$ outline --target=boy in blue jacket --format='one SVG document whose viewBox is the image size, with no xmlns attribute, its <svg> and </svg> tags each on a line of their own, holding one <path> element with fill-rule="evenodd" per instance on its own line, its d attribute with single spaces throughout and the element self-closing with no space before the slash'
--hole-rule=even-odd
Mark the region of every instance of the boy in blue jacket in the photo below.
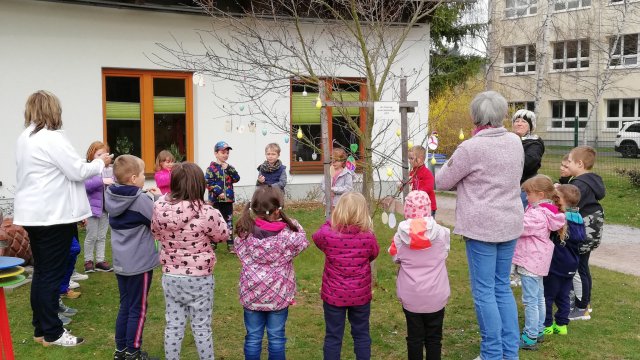
<svg viewBox="0 0 640 360">
<path fill-rule="evenodd" d="M 567 239 L 559 239 L 557 232 L 552 233 L 551 238 L 555 245 L 551 263 L 549 273 L 543 280 L 546 309 L 545 326 L 544 334 L 549 335 L 553 334 L 566 335 L 569 321 L 570 305 L 570 292 L 572 288 L 572 280 L 578 268 L 580 247 L 586 239 L 586 233 L 583 219 L 578 210 L 577 206 L 581 197 L 580 190 L 575 185 L 565 184 L 556 187 L 560 197 L 560 203 L 566 208 L 567 230 Z M 554 319 L 552 308 L 554 301 L 557 308 Z"/>
<path fill-rule="evenodd" d="M 154 201 L 142 190 L 145 181 L 144 170 L 144 163 L 140 158 L 130 155 L 122 155 L 115 159 L 113 170 L 117 183 L 109 187 L 105 193 L 105 208 L 109 214 L 109 223 L 111 227 L 111 235 L 113 266 L 117 278 L 120 297 L 120 305 L 116 323 L 115 335 L 116 349 L 114 353 L 114 360 L 146 360 L 151 359 L 146 352 L 141 351 L 143 329 L 148 307 L 147 300 L 154 268 L 159 265 L 159 256 L 150 228 L 152 218 Z M 157 197 L 161 194 L 156 188 L 149 191 Z"/>
</svg>

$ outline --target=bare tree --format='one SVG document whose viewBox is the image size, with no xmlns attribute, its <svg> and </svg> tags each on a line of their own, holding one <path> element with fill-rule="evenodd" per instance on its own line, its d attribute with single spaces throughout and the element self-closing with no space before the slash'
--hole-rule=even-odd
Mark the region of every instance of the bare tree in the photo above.
<svg viewBox="0 0 640 360">
<path fill-rule="evenodd" d="M 160 50 L 150 56 L 153 61 L 168 68 L 183 69 L 209 75 L 215 80 L 233 84 L 234 93 L 215 91 L 215 95 L 230 106 L 225 106 L 224 111 L 238 115 L 233 104 L 249 104 L 248 114 L 259 117 L 282 133 L 292 133 L 289 115 L 280 102 L 289 98 L 292 83 L 299 83 L 310 92 L 315 91 L 322 80 L 328 84 L 361 82 L 366 88 L 366 101 L 380 101 L 384 95 L 398 99 L 398 90 L 393 80 L 400 77 L 409 77 L 409 93 L 427 80 L 428 45 L 426 44 L 423 65 L 412 68 L 400 68 L 397 64 L 409 55 L 409 51 L 415 44 L 429 41 L 427 22 L 438 1 L 378 0 L 256 0 L 237 3 L 233 9 L 220 9 L 211 1 L 200 1 L 200 5 L 213 18 L 211 30 L 199 30 L 200 49 L 186 49 L 177 38 L 173 44 L 157 44 Z M 346 108 L 333 108 L 344 117 L 346 126 L 365 149 L 360 163 L 363 168 L 363 192 L 369 201 L 373 195 L 374 170 L 388 163 L 399 145 L 389 146 L 391 124 L 376 124 L 372 111 L 367 111 L 362 127 L 357 116 L 351 116 Z M 302 141 L 308 146 L 317 147 L 317 140 L 304 133 Z M 308 101 L 317 101 L 313 96 Z"/>
</svg>

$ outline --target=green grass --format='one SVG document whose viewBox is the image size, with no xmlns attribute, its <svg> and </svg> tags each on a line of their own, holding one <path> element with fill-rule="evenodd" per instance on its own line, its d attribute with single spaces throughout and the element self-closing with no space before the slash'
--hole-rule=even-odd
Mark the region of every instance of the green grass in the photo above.
<svg viewBox="0 0 640 360">
<path fill-rule="evenodd" d="M 594 267 L 593 320 L 569 324 L 569 336 L 551 338 L 536 352 L 521 352 L 521 359 L 640 359 L 640 333 L 638 329 L 640 309 L 640 278 L 601 269 Z M 114 347 L 114 324 L 118 307 L 117 284 L 113 273 L 96 273 L 81 284 L 82 297 L 76 300 L 65 300 L 67 304 L 81 310 L 70 326 L 73 332 L 86 338 L 86 344 L 75 348 L 43 347 L 32 340 L 31 311 L 29 303 L 29 286 L 24 286 L 6 294 L 16 359 L 109 359 Z M 287 330 L 287 359 L 321 359 L 324 327 L 322 305 L 319 295 L 324 256 L 312 245 L 295 260 L 298 287 L 297 305 L 290 308 Z M 378 283 L 374 290 L 371 319 L 371 333 L 373 340 L 373 359 L 405 359 L 405 322 L 401 307 L 395 296 L 395 268 L 385 251 L 394 232 L 378 222 L 375 229 L 382 250 L 376 263 Z M 443 349 L 443 359 L 474 359 L 479 352 L 479 332 L 470 294 L 464 246 L 459 236 L 453 236 L 448 264 L 452 295 L 446 310 Z M 239 264 L 236 258 L 221 248 L 215 270 L 216 285 L 213 327 L 216 359 L 242 359 L 244 329 L 241 309 L 237 295 Z M 143 347 L 153 355 L 163 357 L 164 302 L 160 282 L 160 271 L 156 270 L 151 288 L 149 300 L 149 313 L 145 328 Z M 303 224 L 309 235 L 319 227 L 323 217 L 320 209 L 303 209 L 289 213 Z M 194 343 L 189 330 L 183 344 L 183 359 L 198 359 Z M 353 359 L 352 344 L 347 326 L 342 359 Z M 516 297 L 519 302 L 520 292 L 516 288 Z M 522 325 L 522 306 L 519 310 Z"/>
</svg>

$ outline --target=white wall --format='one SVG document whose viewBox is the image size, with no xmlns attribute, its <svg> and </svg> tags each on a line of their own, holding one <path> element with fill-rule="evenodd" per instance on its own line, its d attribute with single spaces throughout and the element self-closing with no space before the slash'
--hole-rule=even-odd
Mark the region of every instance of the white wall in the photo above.
<svg viewBox="0 0 640 360">
<path fill-rule="evenodd" d="M 31 0 L 1 0 L 0 5 L 0 68 L 3 74 L 0 80 L 0 107 L 2 111 L 0 138 L 0 180 L 4 184 L 0 189 L 0 196 L 12 197 L 10 190 L 15 183 L 15 140 L 23 129 L 24 104 L 28 96 L 36 90 L 45 89 L 51 91 L 59 97 L 62 103 L 64 130 L 81 156 L 92 141 L 103 139 L 102 110 L 102 68 L 148 69 L 163 69 L 150 61 L 146 56 L 158 51 L 156 43 L 172 44 L 174 37 L 182 42 L 185 47 L 196 49 L 200 47 L 194 30 L 211 28 L 211 18 L 203 16 L 74 5 Z M 281 160 L 289 166 L 289 149 L 281 134 L 261 135 L 261 124 L 255 133 L 224 132 L 225 115 L 217 108 L 213 91 L 225 91 L 209 80 L 204 87 L 194 86 L 194 139 L 195 161 L 204 168 L 214 159 L 213 146 L 218 140 L 226 140 L 233 148 L 229 162 L 236 166 L 241 176 L 240 197 L 250 196 L 255 180 L 257 164 L 264 160 L 264 145 L 277 141 L 283 148 Z M 421 28 L 413 38 L 420 43 L 403 54 L 403 68 L 427 67 L 428 51 L 427 28 Z M 427 120 L 428 85 L 424 82 L 408 99 L 420 101 L 420 106 L 412 117 L 411 126 L 415 129 L 421 123 L 423 127 Z M 295 175 L 290 178 L 291 188 L 302 196 L 307 191 L 298 185 L 320 182 L 320 175 Z M 390 94 L 388 100 L 398 100 Z"/>
</svg>

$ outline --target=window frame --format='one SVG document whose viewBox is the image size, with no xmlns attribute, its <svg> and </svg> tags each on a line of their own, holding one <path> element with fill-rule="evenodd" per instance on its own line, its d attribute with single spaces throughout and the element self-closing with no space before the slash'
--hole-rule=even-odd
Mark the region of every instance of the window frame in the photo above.
<svg viewBox="0 0 640 360">
<path fill-rule="evenodd" d="M 102 68 L 102 105 L 103 127 L 103 142 L 107 144 L 107 111 L 106 106 L 107 102 L 106 97 L 107 93 L 106 84 L 106 77 L 136 77 L 140 79 L 140 122 L 141 144 L 141 157 L 145 164 L 145 175 L 151 175 L 155 173 L 155 161 L 157 154 L 155 154 L 153 89 L 153 78 L 180 79 L 185 81 L 185 104 L 186 152 L 185 161 L 194 161 L 193 85 L 193 74 L 189 72 L 163 71 L 159 70 L 124 69 Z M 108 144 L 113 148 L 116 144 Z"/>
<path fill-rule="evenodd" d="M 523 45 L 506 46 L 502 48 L 503 54 L 503 67 L 502 65 L 503 71 L 502 76 L 516 76 L 532 74 L 536 73 L 537 61 L 537 52 L 535 44 L 521 44 Z M 525 62 L 517 62 L 517 48 L 525 46 Z M 512 52 L 512 62 L 507 63 L 505 60 L 505 51 L 510 48 Z M 525 71 L 521 72 L 517 72 L 517 67 L 525 65 Z M 535 52 L 533 60 L 530 60 L 531 51 L 532 47 Z M 512 68 L 512 72 L 505 72 L 508 67 Z M 533 70 L 528 70 L 531 65 L 535 66 Z"/>
<path fill-rule="evenodd" d="M 294 159 L 293 154 L 294 147 L 289 145 L 290 174 L 320 174 L 324 173 L 323 156 L 322 152 L 319 153 L 316 161 L 307 161 L 301 162 Z M 336 79 L 327 78 L 322 79 L 325 83 L 325 89 L 327 89 L 326 97 L 325 101 L 332 101 L 332 91 L 334 82 L 343 83 L 360 83 L 360 101 L 367 101 L 367 92 L 366 79 L 362 78 L 344 78 Z M 327 111 L 329 139 L 333 139 L 333 107 L 326 106 Z M 367 108 L 361 107 L 359 111 L 359 126 L 361 131 L 364 131 L 366 122 Z M 289 121 L 291 142 L 298 132 L 294 130 L 293 117 L 293 101 L 290 100 L 290 116 Z M 292 98 L 293 92 L 293 84 L 297 85 L 304 84 L 304 81 L 290 79 L 290 99 Z M 365 157 L 361 139 L 358 139 L 358 151 L 361 160 Z M 333 145 L 331 141 L 329 143 L 329 152 L 333 151 Z M 361 165 L 356 167 L 356 172 L 362 169 Z M 309 96 L 309 100 L 313 102 L 313 97 Z"/>
<path fill-rule="evenodd" d="M 569 40 L 553 42 L 552 67 L 551 72 L 580 71 L 587 70 L 590 66 L 590 43 L 589 39 L 572 39 L 574 40 Z M 576 57 L 568 58 L 568 49 L 569 43 L 574 43 L 575 41 L 577 49 L 576 52 Z M 561 58 L 556 58 L 556 44 L 563 44 L 563 53 Z M 576 68 L 567 68 L 567 62 L 576 62 Z M 588 56 L 581 56 L 585 44 L 587 46 Z M 556 69 L 555 64 L 562 64 L 563 68 Z M 587 66 L 582 66 L 582 62 L 587 61 Z"/>
<path fill-rule="evenodd" d="M 619 41 L 618 54 L 612 53 L 609 59 L 609 66 L 614 69 L 619 69 L 640 67 L 640 33 L 632 33 L 630 34 L 620 34 Z M 624 54 L 625 38 L 628 36 L 634 36 L 634 34 L 636 38 L 635 49 L 635 54 Z M 613 40 L 615 40 L 615 37 L 609 37 L 609 52 L 611 52 L 611 46 L 613 46 Z M 635 59 L 635 64 L 625 64 L 625 59 Z M 613 64 L 611 63 L 616 60 L 620 62 L 617 64 Z"/>
<path fill-rule="evenodd" d="M 551 114 L 550 118 L 550 122 L 548 126 L 549 130 L 553 131 L 574 130 L 574 125 L 568 126 L 567 123 L 575 121 L 575 116 L 566 116 L 567 103 L 575 103 L 575 110 L 578 116 L 579 130 L 583 130 L 586 128 L 588 119 L 589 111 L 589 104 L 588 100 L 584 99 L 578 99 L 576 100 L 551 100 L 550 103 Z M 562 103 L 562 117 L 554 117 L 553 111 L 554 103 Z M 585 102 L 587 107 L 585 116 L 580 116 L 580 104 Z M 553 125 L 558 122 L 562 122 L 562 126 L 558 127 Z M 583 124 L 585 126 L 579 126 Z"/>
<path fill-rule="evenodd" d="M 556 13 L 566 12 L 580 10 L 590 8 L 592 5 L 594 0 L 556 0 L 553 11 Z M 568 3 L 572 1 L 574 1 L 578 2 L 578 6 L 575 8 L 568 8 Z M 559 4 L 562 3 L 566 6 L 562 9 L 557 9 L 557 5 Z M 585 5 L 582 3 L 586 1 L 590 1 L 588 5 Z"/>
<path fill-rule="evenodd" d="M 617 130 L 621 129 L 624 124 L 631 121 L 640 121 L 640 98 L 614 98 L 612 99 L 606 99 L 606 111 L 604 125 L 604 130 Z M 623 110 L 624 106 L 624 100 L 634 100 L 634 115 L 629 117 L 630 116 L 624 116 Z M 618 116 L 610 116 L 609 107 L 612 101 L 618 101 Z M 615 121 L 617 126 L 609 126 L 611 122 Z"/>
<path fill-rule="evenodd" d="M 504 19 L 515 19 L 530 16 L 536 16 L 539 3 L 538 5 L 538 0 L 513 0 L 513 6 L 509 7 L 507 1 L 505 1 L 505 7 L 503 13 Z M 526 10 L 524 14 L 518 15 L 518 10 L 522 10 L 522 9 Z M 516 4 L 520 1 L 526 1 L 526 5 L 520 5 Z M 515 15 L 508 15 L 508 12 L 513 12 Z M 535 11 L 531 11 L 532 7 Z"/>
</svg>

